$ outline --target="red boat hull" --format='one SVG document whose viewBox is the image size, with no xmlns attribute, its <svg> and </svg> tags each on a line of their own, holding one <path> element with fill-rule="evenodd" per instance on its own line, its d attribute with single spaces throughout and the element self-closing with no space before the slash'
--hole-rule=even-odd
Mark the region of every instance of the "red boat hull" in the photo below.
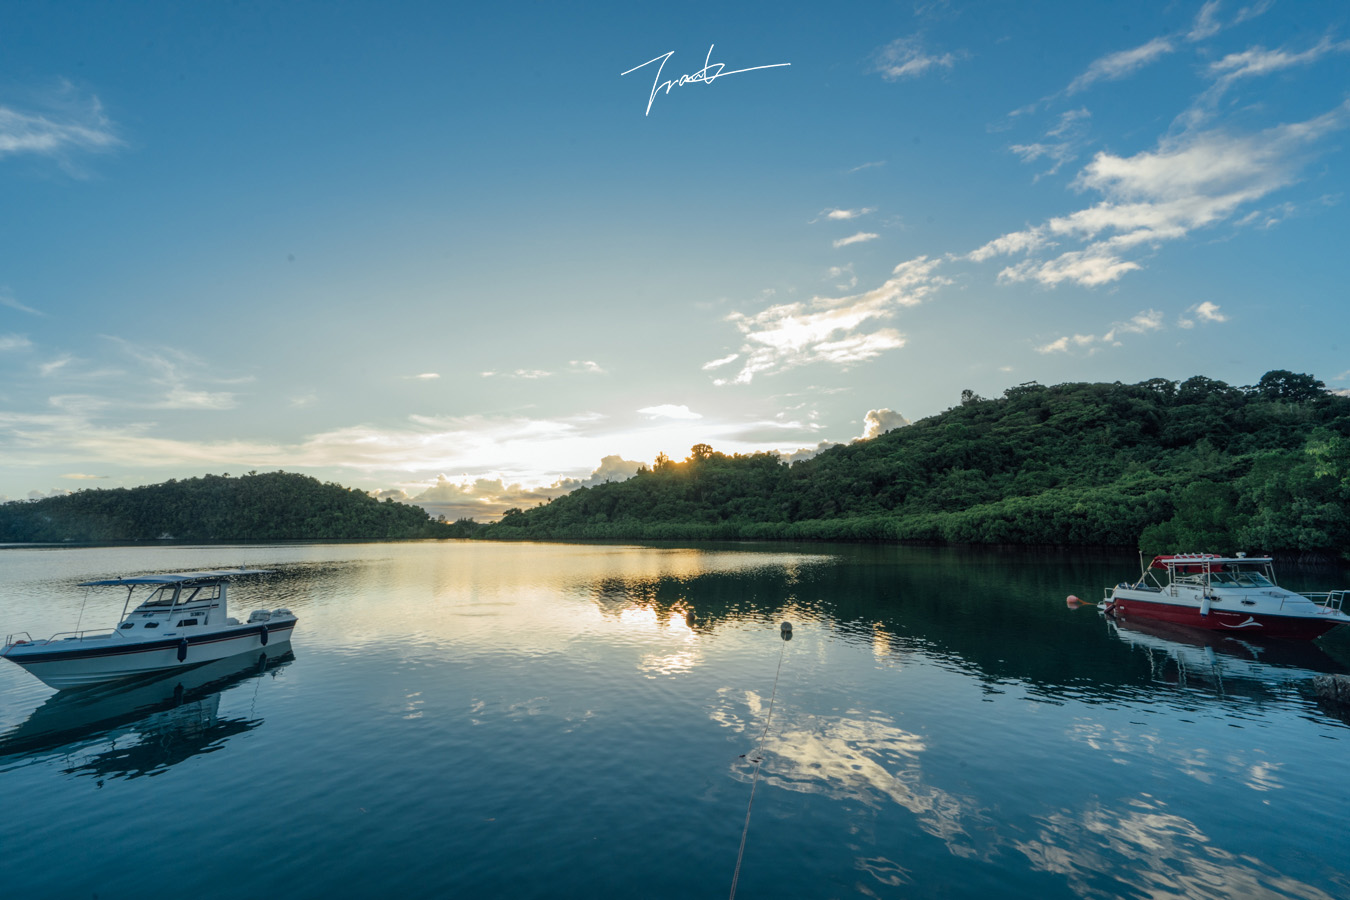
<svg viewBox="0 0 1350 900">
<path fill-rule="evenodd" d="M 1131 618 L 1152 619 L 1190 627 L 1231 634 L 1242 633 L 1257 636 L 1310 640 L 1322 635 L 1339 623 L 1315 618 L 1261 615 L 1212 608 L 1207 615 L 1201 615 L 1200 610 L 1190 606 L 1116 597 L 1109 611 L 1118 618 L 1127 620 Z"/>
</svg>

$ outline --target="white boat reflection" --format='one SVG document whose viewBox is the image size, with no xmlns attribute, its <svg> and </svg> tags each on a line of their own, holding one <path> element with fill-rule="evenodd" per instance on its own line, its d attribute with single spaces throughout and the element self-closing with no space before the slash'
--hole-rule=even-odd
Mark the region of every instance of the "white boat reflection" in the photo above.
<svg viewBox="0 0 1350 900">
<path fill-rule="evenodd" d="M 1314 644 L 1304 642 L 1247 640 L 1228 634 L 1218 634 L 1137 619 L 1126 622 L 1107 619 L 1107 625 L 1116 638 L 1148 655 L 1152 680 L 1187 687 L 1203 685 L 1222 691 L 1239 683 L 1267 685 L 1294 685 L 1308 682 L 1318 675 L 1344 673 L 1346 668 Z"/>
<path fill-rule="evenodd" d="M 221 693 L 270 671 L 274 674 L 295 658 L 288 642 L 274 644 L 262 652 L 242 654 L 190 668 L 82 689 L 59 691 L 34 710 L 25 721 L 0 735 L 0 770 L 23 760 L 55 753 L 71 756 L 72 765 L 66 773 L 114 777 L 152 774 L 198 754 L 217 749 L 227 737 L 257 728 L 262 719 L 219 717 Z"/>
</svg>

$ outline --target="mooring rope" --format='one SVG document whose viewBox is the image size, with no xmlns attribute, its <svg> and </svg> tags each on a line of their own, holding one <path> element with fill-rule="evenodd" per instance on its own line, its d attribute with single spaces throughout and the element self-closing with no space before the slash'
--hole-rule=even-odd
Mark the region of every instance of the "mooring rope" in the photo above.
<svg viewBox="0 0 1350 900">
<path fill-rule="evenodd" d="M 747 812 L 731 886 L 729 900 L 734 900 L 750 824 L 754 798 L 762 766 L 764 742 L 770 727 L 781 669 L 788 639 L 791 635 L 791 626 L 785 622 L 781 627 L 783 642 L 773 685 L 770 702 L 764 728 L 759 739 L 759 745 L 753 756 L 755 766 L 750 797 L 747 806 Z"/>
</svg>

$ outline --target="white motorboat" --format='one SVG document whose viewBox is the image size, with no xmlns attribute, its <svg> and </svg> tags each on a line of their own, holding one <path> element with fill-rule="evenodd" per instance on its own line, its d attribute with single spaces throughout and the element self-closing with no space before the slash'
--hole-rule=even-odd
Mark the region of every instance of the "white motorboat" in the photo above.
<svg viewBox="0 0 1350 900">
<path fill-rule="evenodd" d="M 83 587 L 120 586 L 129 589 L 120 622 L 111 632 L 78 631 L 57 634 L 45 640 L 34 640 L 26 633 L 10 634 L 0 652 L 0 656 L 21 666 L 48 685 L 59 689 L 79 687 L 209 662 L 290 640 L 297 618 L 288 608 L 254 610 L 245 623 L 228 616 L 227 597 L 230 579 L 241 576 L 267 574 L 271 571 L 234 569 L 171 574 L 151 574 L 84 582 Z M 148 591 L 132 609 L 132 599 L 140 588 Z"/>
<path fill-rule="evenodd" d="M 1312 640 L 1338 625 L 1350 624 L 1350 616 L 1341 608 L 1350 590 L 1335 590 L 1319 593 L 1299 594 L 1276 585 L 1271 557 L 1223 557 L 1210 553 L 1158 555 L 1135 583 L 1124 582 L 1105 591 L 1105 599 L 1097 607 L 1119 619 L 1139 617 L 1220 632 Z M 1153 575 L 1154 570 L 1167 572 L 1165 580 Z"/>
</svg>

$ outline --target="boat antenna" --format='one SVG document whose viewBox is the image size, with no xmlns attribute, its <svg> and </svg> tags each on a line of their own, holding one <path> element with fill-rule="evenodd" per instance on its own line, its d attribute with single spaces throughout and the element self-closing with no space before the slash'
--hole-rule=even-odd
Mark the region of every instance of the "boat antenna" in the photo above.
<svg viewBox="0 0 1350 900">
<path fill-rule="evenodd" d="M 1138 552 L 1141 569 L 1141 574 L 1136 586 L 1143 584 L 1145 579 L 1147 576 L 1147 568 L 1144 559 L 1144 555 L 1142 549 L 1139 549 Z"/>
<path fill-rule="evenodd" d="M 76 632 L 78 635 L 82 621 L 83 613 L 87 604 L 88 597 L 90 592 L 88 587 L 86 587 L 79 614 L 77 618 L 77 623 Z"/>
</svg>

